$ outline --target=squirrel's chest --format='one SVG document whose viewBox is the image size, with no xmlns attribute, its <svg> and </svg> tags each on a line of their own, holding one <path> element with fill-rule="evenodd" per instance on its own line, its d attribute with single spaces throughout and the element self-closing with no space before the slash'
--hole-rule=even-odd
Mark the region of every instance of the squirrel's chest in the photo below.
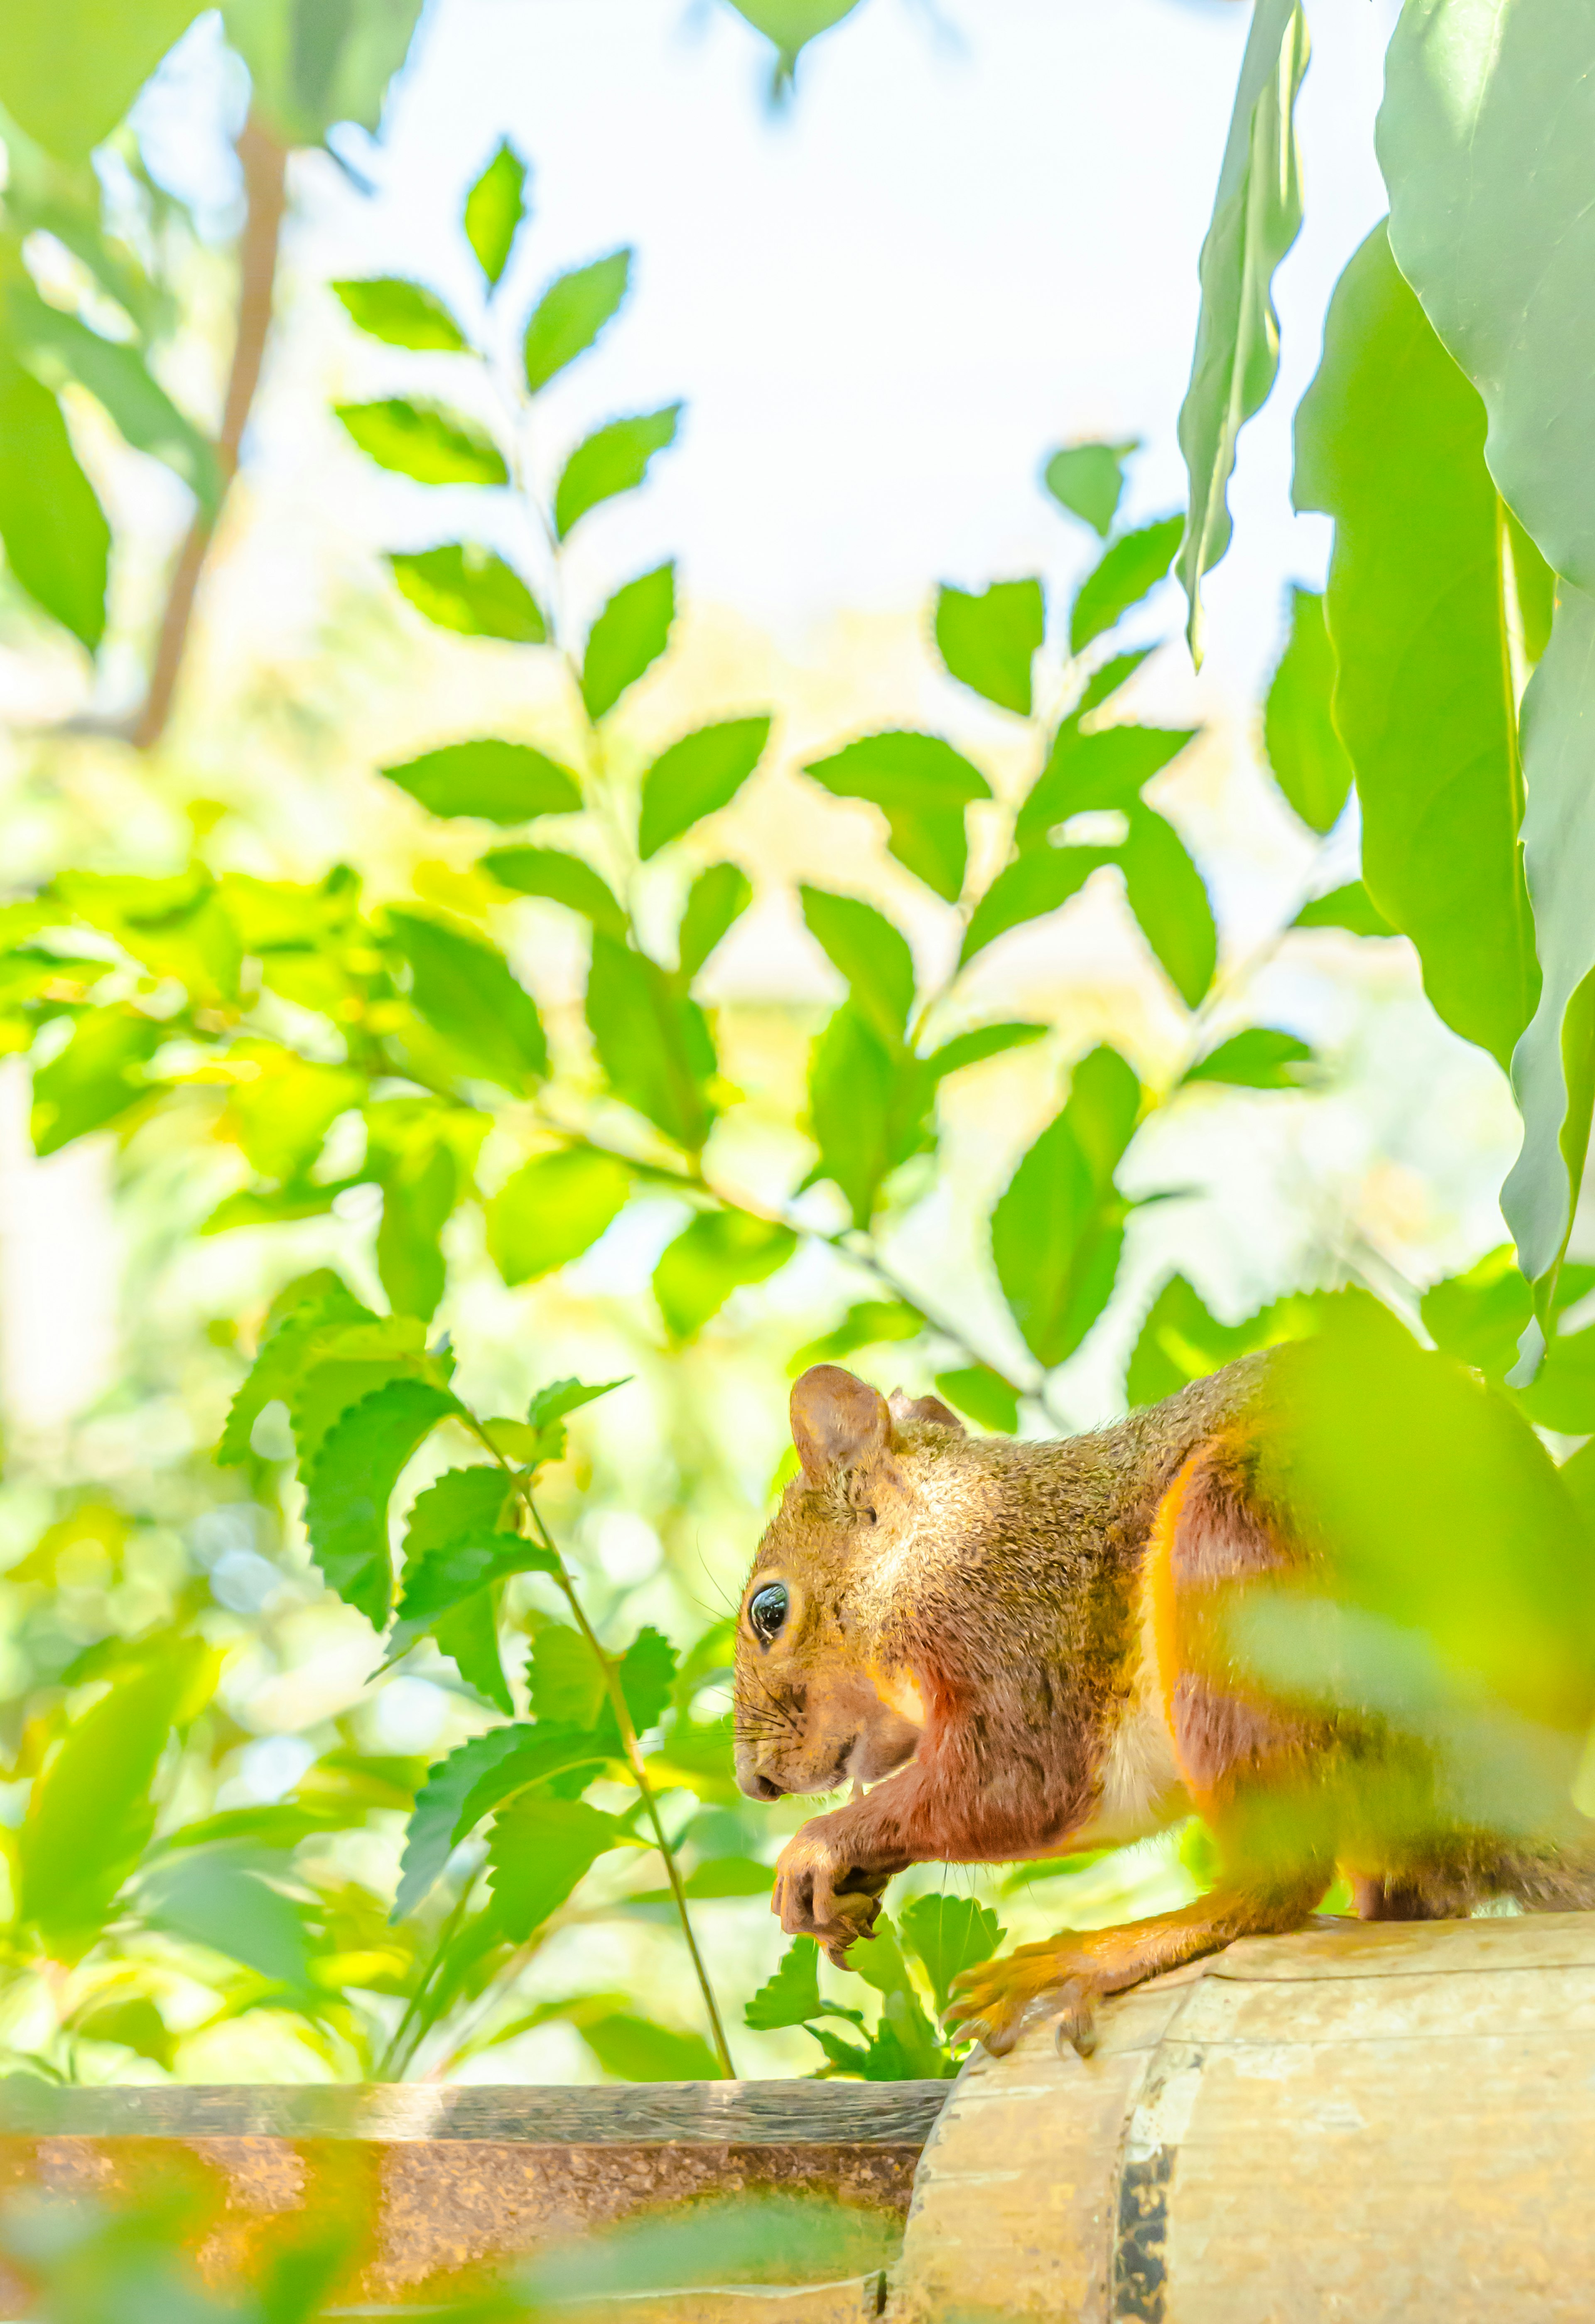
<svg viewBox="0 0 1595 2324">
<path fill-rule="evenodd" d="M 1176 1757 L 1166 1716 L 1149 1591 L 1138 1594 L 1131 1635 L 1132 1665 L 1128 1691 L 1118 1698 L 1113 1722 L 1101 1739 L 1093 1775 L 1096 1803 L 1089 1821 L 1074 1840 L 1073 1846 L 1119 1845 L 1156 1833 L 1191 1813 L 1193 1807 Z"/>
</svg>

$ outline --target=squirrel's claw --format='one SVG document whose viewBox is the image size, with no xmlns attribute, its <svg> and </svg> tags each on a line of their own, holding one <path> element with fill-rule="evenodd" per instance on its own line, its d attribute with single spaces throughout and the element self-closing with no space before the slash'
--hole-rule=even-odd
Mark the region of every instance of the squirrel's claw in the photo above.
<svg viewBox="0 0 1595 2324">
<path fill-rule="evenodd" d="M 1094 2013 L 1102 1984 L 1093 1964 L 1069 1941 L 1024 1946 L 1005 1958 L 982 1963 L 957 1976 L 945 2021 L 955 2036 L 978 2038 L 993 2056 L 1007 2054 L 1023 2032 L 1040 2019 L 1058 2015 L 1057 2040 L 1069 2042 L 1083 2058 L 1094 2048 Z"/>
<path fill-rule="evenodd" d="M 846 1968 L 846 1953 L 861 1937 L 869 1937 L 880 1911 L 880 1895 L 888 1876 L 871 1877 L 853 1865 L 846 1855 L 830 1848 L 817 1819 L 791 1840 L 778 1862 L 770 1904 L 787 1934 L 816 1936 L 834 1966 Z"/>
</svg>

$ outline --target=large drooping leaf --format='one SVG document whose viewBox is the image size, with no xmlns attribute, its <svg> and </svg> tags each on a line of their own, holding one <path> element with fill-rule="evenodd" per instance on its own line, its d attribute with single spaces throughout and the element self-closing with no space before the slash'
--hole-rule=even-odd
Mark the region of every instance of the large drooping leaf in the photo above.
<svg viewBox="0 0 1595 2324">
<path fill-rule="evenodd" d="M 853 1003 L 888 1046 L 900 1045 L 906 1035 L 916 991 L 914 963 L 907 939 L 884 916 L 862 900 L 804 885 L 800 890 L 804 918 L 810 931 L 850 987 Z"/>
<path fill-rule="evenodd" d="M 421 0 L 221 0 L 226 35 L 249 66 L 254 109 L 282 143 L 309 145 L 320 143 L 331 126 L 348 120 L 374 134 L 380 125 L 388 84 L 404 62 L 421 8 Z"/>
<path fill-rule="evenodd" d="M 1335 666 L 1320 594 L 1291 585 L 1289 636 L 1268 690 L 1265 705 L 1264 736 L 1268 762 L 1282 793 L 1297 816 L 1321 836 L 1332 830 L 1345 805 L 1352 779 L 1352 767 L 1331 718 Z"/>
<path fill-rule="evenodd" d="M 702 1148 L 715 1116 L 705 1088 L 715 1070 L 714 1047 L 701 1010 L 690 999 L 678 992 L 653 962 L 601 930 L 595 930 L 586 1001 L 587 1020 L 602 1065 L 616 1095 L 632 1104 L 668 1137 L 693 1152 Z"/>
<path fill-rule="evenodd" d="M 1307 26 L 1298 0 L 1256 0 L 1211 223 L 1200 259 L 1202 300 L 1191 381 L 1179 415 L 1179 438 L 1190 479 L 1189 511 L 1177 566 L 1190 604 L 1188 634 L 1194 659 L 1202 655 L 1201 578 L 1225 553 L 1231 535 L 1227 494 L 1240 431 L 1271 392 L 1278 364 L 1278 326 L 1272 301 L 1272 277 L 1299 232 L 1303 206 L 1293 108 L 1308 58 Z"/>
<path fill-rule="evenodd" d="M 592 1246 L 619 1214 L 630 1193 L 631 1176 L 624 1164 L 613 1156 L 577 1147 L 537 1157 L 513 1173 L 486 1207 L 488 1250 L 506 1283 L 512 1286 L 539 1278 L 576 1258 Z"/>
<path fill-rule="evenodd" d="M 737 1210 L 703 1212 L 664 1251 L 654 1271 L 653 1286 L 660 1312 L 674 1340 L 688 1341 L 718 1312 L 734 1289 L 766 1279 L 786 1263 L 797 1248 L 797 1235 L 786 1226 Z"/>
<path fill-rule="evenodd" d="M 468 345 L 464 333 L 438 294 L 422 285 L 399 277 L 337 280 L 329 285 L 358 328 L 386 344 L 417 351 L 463 352 Z"/>
<path fill-rule="evenodd" d="M 936 642 L 950 674 L 994 704 L 1028 717 L 1032 705 L 1031 665 L 1045 638 L 1045 602 L 1039 580 L 993 583 L 977 595 L 946 585 L 938 591 L 935 624 Z"/>
<path fill-rule="evenodd" d="M 649 414 L 630 417 L 605 425 L 576 447 L 567 462 L 556 489 L 554 507 L 555 529 L 560 540 L 565 540 L 583 516 L 605 501 L 641 486 L 654 456 L 675 442 L 682 405 L 677 402 Z"/>
<path fill-rule="evenodd" d="M 1532 925 L 1517 844 L 1523 795 L 1501 562 L 1505 533 L 1499 500 L 1483 461 L 1484 406 L 1443 348 L 1395 265 L 1382 224 L 1349 262 L 1331 304 L 1322 365 L 1296 415 L 1295 504 L 1333 515 L 1337 528 L 1325 608 L 1338 667 L 1333 719 L 1354 766 L 1362 811 L 1364 881 L 1376 906 L 1416 945 L 1430 1000 L 1448 1024 L 1506 1064 L 1534 1009 L 1538 982 Z"/>
<path fill-rule="evenodd" d="M 493 739 L 484 739 L 444 746 L 402 764 L 383 768 L 383 773 L 435 816 L 473 816 L 504 825 L 514 825 L 542 816 L 578 812 L 583 803 L 578 783 L 569 770 L 531 746 Z"/>
<path fill-rule="evenodd" d="M 766 716 L 715 723 L 695 731 L 670 745 L 647 770 L 642 782 L 638 846 L 644 860 L 729 803 L 754 770 L 768 742 L 771 721 Z"/>
<path fill-rule="evenodd" d="M 581 691 L 590 718 L 602 718 L 665 650 L 675 613 L 675 567 L 672 560 L 623 586 L 604 604 L 588 634 L 581 674 Z"/>
<path fill-rule="evenodd" d="M 437 916 L 394 910 L 388 915 L 393 937 L 411 970 L 414 1009 L 458 1055 L 461 1072 L 484 1076 L 519 1094 L 547 1071 L 547 1048 L 536 1005 L 496 948 L 461 925 Z"/>
<path fill-rule="evenodd" d="M 871 734 L 820 761 L 809 763 L 804 770 L 835 796 L 870 801 L 886 813 L 891 853 L 945 900 L 957 900 L 968 862 L 964 810 L 972 800 L 991 797 L 990 784 L 966 759 L 941 738 L 914 732 L 890 731 Z"/>
<path fill-rule="evenodd" d="M 0 536 L 12 576 L 22 590 L 94 653 L 104 636 L 110 536 L 104 512 L 77 458 L 54 396 L 28 372 L 0 354 Z"/>
<path fill-rule="evenodd" d="M 490 292 L 497 288 L 508 263 L 517 232 L 525 215 L 524 194 L 528 173 L 526 165 L 507 139 L 503 139 L 467 194 L 461 219 L 467 240 L 485 278 Z"/>
<path fill-rule="evenodd" d="M 1523 838 L 1544 983 L 1535 1011 L 1513 1059 L 1514 1083 L 1525 1125 L 1523 1148 L 1502 1192 L 1502 1207 L 1543 1318 L 1554 1296 L 1588 1156 L 1595 1094 L 1595 782 L 1591 781 L 1591 705 L 1595 703 L 1595 596 L 1563 584 L 1548 647 L 1526 692 L 1522 707 L 1524 761 L 1529 794 Z"/>
<path fill-rule="evenodd" d="M 498 554 L 476 544 L 449 543 L 427 551 L 390 553 L 386 559 L 398 588 L 415 608 L 436 625 L 463 635 L 538 645 L 547 641 L 547 624 L 542 611 L 519 575 Z"/>
<path fill-rule="evenodd" d="M 162 461 L 189 485 L 206 510 L 214 512 L 221 496 L 221 476 L 214 447 L 198 429 L 181 412 L 152 374 L 136 346 L 105 338 L 77 318 L 50 305 L 27 285 L 13 285 L 5 311 L 14 351 L 31 372 L 55 393 L 69 382 L 78 383 L 98 401 L 129 445 Z"/>
<path fill-rule="evenodd" d="M 329 1428 L 305 1475 L 305 1523 L 313 1555 L 331 1588 L 379 1629 L 386 1623 L 392 1600 L 392 1571 L 389 1540 L 388 1504 L 401 1471 L 438 1422 L 462 1408 L 449 1391 L 419 1379 L 394 1380 L 351 1407 Z"/>
<path fill-rule="evenodd" d="M 6 8 L 5 39 L 0 44 L 0 106 L 24 132 L 61 161 L 79 162 L 116 126 L 166 51 L 201 11 L 198 0 L 143 0 L 134 7 L 121 0 L 15 0 Z"/>
<path fill-rule="evenodd" d="M 1074 1351 L 1106 1305 L 1116 1277 L 1127 1205 L 1114 1186 L 1114 1175 L 1137 1127 L 1142 1092 L 1134 1072 L 1115 1051 L 1100 1046 L 1076 1066 L 1067 1103 L 1019 1163 L 991 1218 L 991 1248 L 1003 1293 L 1026 1345 L 1048 1370 Z"/>
<path fill-rule="evenodd" d="M 334 411 L 354 440 L 379 466 L 425 484 L 500 485 L 508 482 L 508 470 L 498 447 L 476 420 L 433 403 L 388 399 L 362 404 L 337 405 Z"/>
<path fill-rule="evenodd" d="M 633 253 L 623 247 L 584 267 L 561 274 L 546 290 L 530 319 L 523 341 L 523 361 L 527 387 L 533 395 L 591 346 L 618 310 L 626 294 Z"/>
</svg>

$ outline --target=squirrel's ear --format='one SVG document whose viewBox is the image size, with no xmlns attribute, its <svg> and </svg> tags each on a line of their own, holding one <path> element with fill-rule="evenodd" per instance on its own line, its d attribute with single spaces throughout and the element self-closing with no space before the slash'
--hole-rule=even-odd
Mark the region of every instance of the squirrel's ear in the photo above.
<svg viewBox="0 0 1595 2324">
<path fill-rule="evenodd" d="M 909 1398 L 902 1388 L 893 1390 L 889 1401 L 889 1409 L 894 1424 L 915 1421 L 932 1424 L 949 1429 L 959 1435 L 966 1434 L 963 1424 L 957 1415 L 940 1398 L 933 1395 L 927 1395 L 915 1399 Z"/>
<path fill-rule="evenodd" d="M 886 1401 L 876 1389 L 839 1366 L 820 1363 L 807 1370 L 793 1385 L 790 1401 L 792 1435 L 807 1483 L 823 1487 L 835 1473 L 858 1466 L 884 1451 L 890 1438 L 890 1415 Z"/>
</svg>

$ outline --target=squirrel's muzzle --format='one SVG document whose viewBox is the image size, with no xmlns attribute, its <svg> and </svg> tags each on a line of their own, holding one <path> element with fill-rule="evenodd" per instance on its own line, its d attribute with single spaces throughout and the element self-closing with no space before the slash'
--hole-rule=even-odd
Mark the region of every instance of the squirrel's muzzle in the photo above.
<svg viewBox="0 0 1595 2324">
<path fill-rule="evenodd" d="M 740 1751 L 736 1757 L 735 1774 L 739 1789 L 747 1796 L 757 1801 L 769 1802 L 785 1796 L 783 1786 L 758 1770 Z"/>
</svg>

